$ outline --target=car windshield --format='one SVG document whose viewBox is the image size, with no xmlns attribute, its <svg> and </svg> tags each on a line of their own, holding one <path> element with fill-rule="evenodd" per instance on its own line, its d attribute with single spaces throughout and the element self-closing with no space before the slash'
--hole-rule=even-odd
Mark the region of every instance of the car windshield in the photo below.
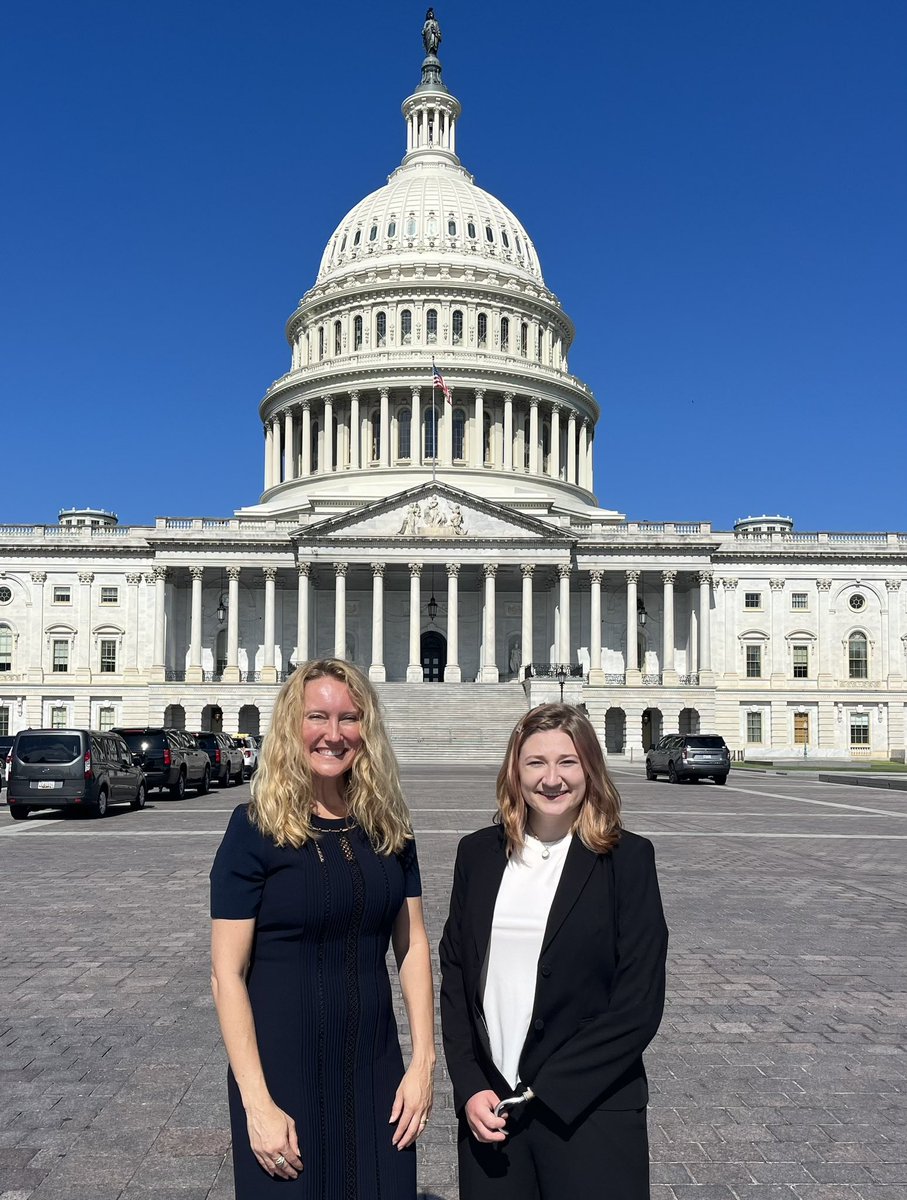
<svg viewBox="0 0 907 1200">
<path fill-rule="evenodd" d="M 686 738 L 686 742 L 689 747 L 703 749 L 721 749 L 725 748 L 725 743 L 723 738 L 719 736 L 694 736 Z"/>
<path fill-rule="evenodd" d="M 158 733 L 150 733 L 142 731 L 120 731 L 119 734 L 134 753 L 144 752 L 150 749 L 161 749 L 165 744 L 164 734 Z"/>
<path fill-rule="evenodd" d="M 217 747 L 219 744 L 215 735 L 211 734 L 202 733 L 197 735 L 195 739 L 199 746 L 207 748 Z"/>
<path fill-rule="evenodd" d="M 32 764 L 61 764 L 73 762 L 81 756 L 81 738 L 76 734 L 39 734 L 24 734 L 18 739 L 17 756 L 22 762 Z"/>
</svg>

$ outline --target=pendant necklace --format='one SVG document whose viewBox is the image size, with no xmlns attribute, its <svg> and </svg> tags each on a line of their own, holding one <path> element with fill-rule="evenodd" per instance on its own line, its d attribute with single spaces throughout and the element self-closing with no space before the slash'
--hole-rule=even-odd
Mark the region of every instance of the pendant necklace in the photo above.
<svg viewBox="0 0 907 1200">
<path fill-rule="evenodd" d="M 541 847 L 541 858 L 546 861 L 550 856 L 551 847 L 557 845 L 564 838 L 557 838 L 549 842 L 544 841 L 540 838 L 527 826 L 526 832 L 528 836 L 538 843 Z"/>
</svg>

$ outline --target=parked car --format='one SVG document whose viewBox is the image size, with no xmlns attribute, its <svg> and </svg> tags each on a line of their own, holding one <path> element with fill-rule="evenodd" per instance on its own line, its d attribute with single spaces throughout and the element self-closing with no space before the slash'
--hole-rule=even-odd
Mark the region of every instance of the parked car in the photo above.
<svg viewBox="0 0 907 1200">
<path fill-rule="evenodd" d="M 0 735 L 0 786 L 1 788 L 6 778 L 8 757 L 9 757 L 14 739 L 14 735 Z"/>
<path fill-rule="evenodd" d="M 207 794 L 210 785 L 211 769 L 208 754 L 198 746 L 191 734 L 168 728 L 131 728 L 119 727 L 114 730 L 129 746 L 134 759 L 144 772 L 148 788 L 168 789 L 172 798 L 182 800 L 188 787 L 194 789 L 200 795 Z"/>
<path fill-rule="evenodd" d="M 662 737 L 646 754 L 646 778 L 654 781 L 659 774 L 666 774 L 670 782 L 679 783 L 688 779 L 712 778 L 718 784 L 725 785 L 730 768 L 730 754 L 724 739 L 719 735 L 700 734 L 686 735 L 673 734 Z"/>
<path fill-rule="evenodd" d="M 242 784 L 244 776 L 244 757 L 242 749 L 231 737 L 223 733 L 201 732 L 194 735 L 197 743 L 208 754 L 212 781 L 226 788 L 232 783 Z"/>
<path fill-rule="evenodd" d="M 32 811 L 40 808 L 82 809 L 100 818 L 106 815 L 111 805 L 127 803 L 134 809 L 144 808 L 146 798 L 146 782 L 141 768 L 134 763 L 130 749 L 116 733 L 77 729 L 26 729 L 16 735 L 10 752 L 6 798 L 12 818 L 22 820 Z"/>
<path fill-rule="evenodd" d="M 238 735 L 235 740 L 241 747 L 244 763 L 244 777 L 248 779 L 257 771 L 260 746 L 260 739 L 252 735 Z"/>
</svg>

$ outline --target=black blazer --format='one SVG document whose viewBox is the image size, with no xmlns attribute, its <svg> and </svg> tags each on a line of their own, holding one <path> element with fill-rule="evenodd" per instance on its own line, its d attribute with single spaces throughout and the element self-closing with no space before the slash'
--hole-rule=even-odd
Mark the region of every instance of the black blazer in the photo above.
<svg viewBox="0 0 907 1200">
<path fill-rule="evenodd" d="M 574 835 L 552 904 L 538 962 L 532 1019 L 520 1060 L 520 1079 L 564 1122 L 571 1123 L 592 1108 L 628 1109 L 644 1107 L 649 1096 L 641 1054 L 657 1031 L 663 1011 L 668 933 L 661 904 L 652 843 L 624 830 L 616 847 L 607 854 L 595 854 Z M 513 1093 L 493 1064 L 482 1008 L 483 972 L 487 956 L 495 902 L 507 860 L 503 830 L 494 825 L 464 837 L 458 848 L 449 915 L 440 946 L 442 981 L 440 999 L 444 1048 L 458 1114 L 472 1094 L 489 1088 L 502 1097 Z"/>
</svg>

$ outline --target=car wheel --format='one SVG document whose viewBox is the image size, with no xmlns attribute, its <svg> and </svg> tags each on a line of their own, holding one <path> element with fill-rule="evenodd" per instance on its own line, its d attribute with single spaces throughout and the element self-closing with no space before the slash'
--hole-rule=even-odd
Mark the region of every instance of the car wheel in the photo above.
<svg viewBox="0 0 907 1200">
<path fill-rule="evenodd" d="M 232 779 L 229 770 L 229 765 L 228 765 L 222 777 L 218 778 L 218 785 L 223 788 L 227 788 L 231 785 Z"/>
<path fill-rule="evenodd" d="M 200 796 L 207 794 L 210 788 L 210 772 L 208 767 L 206 766 L 202 779 L 196 788 L 196 794 Z"/>
<path fill-rule="evenodd" d="M 176 783 L 169 788 L 169 793 L 172 798 L 179 801 L 184 800 L 186 789 L 186 780 L 185 773 L 181 771 L 178 776 Z"/>
<path fill-rule="evenodd" d="M 668 768 L 668 778 L 670 783 L 674 784 L 678 784 L 681 782 L 676 770 L 673 762 L 670 762 Z"/>
<path fill-rule="evenodd" d="M 107 815 L 109 810 L 108 794 L 105 789 L 100 789 L 97 800 L 93 810 L 93 817 L 102 818 Z"/>
<path fill-rule="evenodd" d="M 14 820 L 25 820 L 31 808 L 28 805 L 16 804 L 9 804 L 9 812 Z"/>
<path fill-rule="evenodd" d="M 656 774 L 648 760 L 647 760 L 645 765 L 645 769 L 646 779 L 651 781 L 656 779 Z"/>
<path fill-rule="evenodd" d="M 719 785 L 723 785 L 727 783 L 727 773 L 722 775 L 716 776 L 714 778 L 715 783 Z"/>
<path fill-rule="evenodd" d="M 140 782 L 135 797 L 131 802 L 130 807 L 134 810 L 140 810 L 145 807 L 146 799 L 146 788 L 144 782 Z"/>
</svg>

